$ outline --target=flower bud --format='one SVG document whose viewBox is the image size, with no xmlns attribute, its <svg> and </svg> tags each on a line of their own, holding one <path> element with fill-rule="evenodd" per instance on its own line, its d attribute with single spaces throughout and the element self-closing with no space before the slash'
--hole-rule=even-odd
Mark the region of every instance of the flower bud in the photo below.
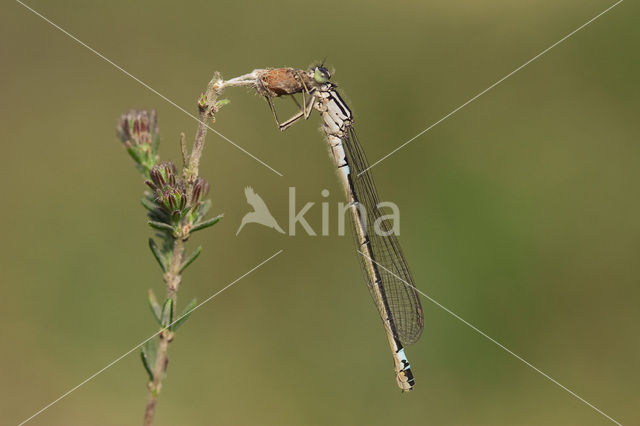
<svg viewBox="0 0 640 426">
<path fill-rule="evenodd" d="M 119 138 L 124 145 L 131 156 L 145 174 L 158 161 L 157 150 L 159 139 L 159 134 L 157 120 L 157 115 L 155 110 L 149 111 L 133 109 L 122 115 L 117 126 L 117 133 Z"/>
</svg>

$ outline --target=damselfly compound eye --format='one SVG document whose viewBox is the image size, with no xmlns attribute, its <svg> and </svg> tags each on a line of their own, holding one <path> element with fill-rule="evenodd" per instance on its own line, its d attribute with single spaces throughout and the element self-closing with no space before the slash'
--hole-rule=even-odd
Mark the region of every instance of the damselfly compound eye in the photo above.
<svg viewBox="0 0 640 426">
<path fill-rule="evenodd" d="M 327 82 L 330 80 L 331 76 L 330 72 L 325 67 L 321 66 L 315 68 L 314 73 L 314 80 L 318 83 L 322 84 Z"/>
</svg>

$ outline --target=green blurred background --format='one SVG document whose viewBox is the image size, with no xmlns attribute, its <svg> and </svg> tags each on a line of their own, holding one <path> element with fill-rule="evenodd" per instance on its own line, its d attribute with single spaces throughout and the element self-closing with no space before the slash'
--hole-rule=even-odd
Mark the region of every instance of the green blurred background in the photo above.
<svg viewBox="0 0 640 426">
<path fill-rule="evenodd" d="M 628 0 L 377 166 L 374 172 L 382 199 L 396 202 L 401 208 L 401 241 L 420 289 L 622 423 L 640 425 L 640 341 L 640 239 L 638 81 L 639 6 Z M 416 391 L 402 395 L 394 383 L 392 361 L 380 322 L 363 282 L 350 236 L 286 236 L 253 224 L 234 236 L 241 218 L 249 209 L 242 190 L 250 184 L 263 197 L 282 226 L 287 227 L 287 187 L 296 186 L 299 204 L 315 201 L 308 220 L 319 230 L 321 189 L 329 189 L 333 206 L 343 197 L 320 133 L 318 116 L 282 134 L 276 130 L 265 102 L 242 88 L 225 92 L 233 102 L 219 113 L 216 129 L 285 175 L 279 177 L 214 134 L 209 135 L 200 171 L 211 182 L 214 211 L 226 213 L 223 222 L 194 239 L 205 251 L 184 277 L 180 300 L 205 299 L 281 248 L 284 252 L 197 311 L 170 346 L 170 366 L 158 407 L 157 425 L 323 425 L 327 424 L 536 425 L 605 425 L 610 421 L 424 298 L 425 328 L 421 341 L 406 350 L 417 378 Z M 4 309 L 0 326 L 0 424 L 17 424 L 156 331 L 145 301 L 147 287 L 161 291 L 160 273 L 145 244 L 150 233 L 139 201 L 144 185 L 114 134 L 118 116 L 131 107 L 158 109 L 164 158 L 178 160 L 177 136 L 182 130 L 193 140 L 195 121 L 11 0 L 2 4 L 0 58 L 3 199 L 0 256 Z M 216 69 L 228 78 L 264 66 L 306 66 L 325 57 L 355 114 L 360 137 L 372 163 L 612 4 L 601 0 L 527 2 L 458 0 L 373 2 L 119 1 L 101 2 L 32 0 L 28 4 L 194 114 L 196 98 Z M 136 351 L 31 421 L 33 425 L 140 425 L 146 396 L 146 376 Z"/>
</svg>

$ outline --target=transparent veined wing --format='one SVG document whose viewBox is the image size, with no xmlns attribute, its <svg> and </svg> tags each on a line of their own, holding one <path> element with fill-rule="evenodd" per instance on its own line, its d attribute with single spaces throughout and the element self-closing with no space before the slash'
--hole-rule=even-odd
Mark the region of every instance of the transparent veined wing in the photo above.
<svg viewBox="0 0 640 426">
<path fill-rule="evenodd" d="M 394 336 L 404 345 L 414 344 L 420 338 L 424 324 L 423 313 L 418 293 L 397 237 L 394 233 L 390 219 L 383 218 L 384 214 L 378 206 L 380 201 L 371 175 L 365 155 L 353 127 L 349 127 L 345 133 L 343 143 L 347 161 L 349 165 L 352 190 L 357 201 L 361 204 L 360 215 L 364 215 L 366 228 L 373 260 L 379 275 L 384 296 L 392 320 Z M 360 254 L 365 279 L 383 319 L 385 315 L 384 309 L 376 300 L 376 296 L 372 288 L 374 279 L 367 270 L 367 259 Z"/>
</svg>

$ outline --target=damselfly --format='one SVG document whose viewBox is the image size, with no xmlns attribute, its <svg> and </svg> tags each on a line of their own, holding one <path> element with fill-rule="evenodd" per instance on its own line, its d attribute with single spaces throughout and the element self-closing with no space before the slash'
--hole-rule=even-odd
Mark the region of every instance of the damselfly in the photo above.
<svg viewBox="0 0 640 426">
<path fill-rule="evenodd" d="M 379 198 L 368 167 L 368 163 L 353 127 L 353 114 L 337 92 L 336 85 L 330 82 L 331 74 L 324 66 L 316 66 L 307 71 L 286 68 L 255 70 L 250 74 L 228 81 L 228 85 L 252 85 L 258 92 L 266 97 L 279 128 L 283 131 L 302 118 L 308 118 L 313 108 L 320 112 L 324 122 L 323 127 L 341 182 L 345 189 L 361 264 L 368 287 L 382 319 L 394 359 L 397 385 L 404 391 L 411 391 L 416 383 L 404 350 L 404 345 L 415 343 L 420 337 L 423 327 L 423 313 L 416 288 L 392 225 L 383 215 L 379 207 Z M 293 95 L 299 93 L 303 94 L 303 102 L 299 112 L 285 122 L 279 123 L 271 98 L 286 95 Z"/>
</svg>

